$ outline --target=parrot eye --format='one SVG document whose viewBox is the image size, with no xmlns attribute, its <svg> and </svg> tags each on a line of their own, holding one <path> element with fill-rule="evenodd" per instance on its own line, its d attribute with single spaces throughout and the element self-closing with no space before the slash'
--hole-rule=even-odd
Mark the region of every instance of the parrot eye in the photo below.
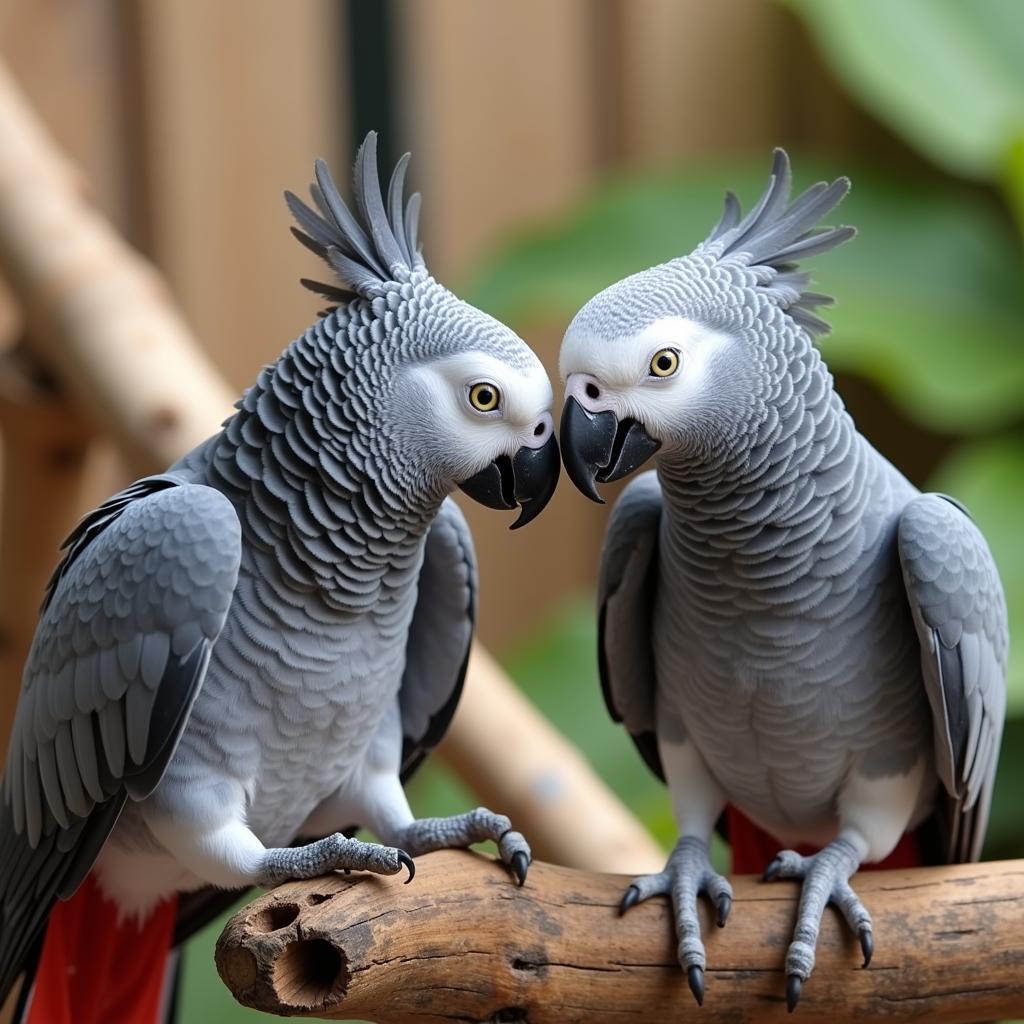
<svg viewBox="0 0 1024 1024">
<path fill-rule="evenodd" d="M 680 360 L 678 353 L 673 349 L 664 349 L 659 351 L 652 357 L 649 368 L 651 376 L 665 378 L 673 375 L 678 369 Z"/>
<path fill-rule="evenodd" d="M 494 385 L 488 382 L 481 382 L 472 385 L 469 390 L 469 400 L 474 409 L 481 412 L 491 412 L 496 410 L 499 406 L 501 398 L 500 390 Z"/>
</svg>

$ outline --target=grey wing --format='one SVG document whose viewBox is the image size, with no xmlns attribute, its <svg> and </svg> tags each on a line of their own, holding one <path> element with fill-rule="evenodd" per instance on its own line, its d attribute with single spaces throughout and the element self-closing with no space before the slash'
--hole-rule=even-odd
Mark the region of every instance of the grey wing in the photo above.
<svg viewBox="0 0 1024 1024">
<path fill-rule="evenodd" d="M 664 774 L 657 747 L 655 712 L 655 671 L 650 632 L 657 584 L 658 542 L 663 498 L 655 471 L 648 471 L 628 484 L 611 512 L 603 548 L 598 596 L 598 659 L 603 696 L 613 720 L 623 723 L 648 766 L 664 782 Z"/>
<path fill-rule="evenodd" d="M 899 522 L 898 545 L 903 577 L 921 649 L 923 678 L 932 712 L 936 768 L 945 790 L 938 818 L 945 846 L 939 855 L 952 862 L 978 860 L 985 833 L 1005 715 L 1009 633 L 1005 600 L 994 561 L 983 536 L 960 506 L 939 494 L 924 494 L 908 504 Z"/>
<path fill-rule="evenodd" d="M 240 523 L 228 499 L 213 489 L 161 477 L 139 482 L 86 518 L 69 540 L 68 552 L 53 578 L 27 661 L 8 753 L 0 803 L 0 1004 L 43 927 L 55 898 L 68 898 L 88 872 L 127 798 L 142 799 L 156 787 L 175 749 L 206 670 L 212 645 L 223 625 L 235 589 L 241 552 Z"/>
<path fill-rule="evenodd" d="M 419 581 L 417 601 L 407 640 L 406 665 L 399 697 L 403 736 L 401 777 L 404 782 L 411 776 L 428 752 L 440 742 L 450 723 L 462 691 L 475 624 L 477 597 L 477 568 L 471 533 L 459 506 L 449 497 L 443 503 L 428 533 Z"/>
</svg>

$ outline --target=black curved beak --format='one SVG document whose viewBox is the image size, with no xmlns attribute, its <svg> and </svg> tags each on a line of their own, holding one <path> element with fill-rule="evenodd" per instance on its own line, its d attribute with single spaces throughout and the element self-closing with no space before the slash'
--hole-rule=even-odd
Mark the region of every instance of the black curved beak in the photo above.
<svg viewBox="0 0 1024 1024">
<path fill-rule="evenodd" d="M 604 503 L 595 484 L 618 480 L 632 473 L 647 461 L 660 447 L 661 442 L 652 438 L 638 421 L 629 418 L 619 421 L 613 412 L 607 411 L 596 413 L 589 412 L 571 395 L 566 402 L 561 419 L 560 434 L 563 461 L 570 479 L 583 494 L 595 502 Z"/>
<path fill-rule="evenodd" d="M 553 433 L 544 445 L 538 448 L 521 447 L 513 457 L 501 456 L 458 486 L 467 494 L 485 506 L 498 509 L 512 509 L 520 506 L 520 515 L 510 528 L 515 529 L 522 527 L 538 516 L 555 492 L 560 473 L 560 461 L 557 441 Z"/>
</svg>

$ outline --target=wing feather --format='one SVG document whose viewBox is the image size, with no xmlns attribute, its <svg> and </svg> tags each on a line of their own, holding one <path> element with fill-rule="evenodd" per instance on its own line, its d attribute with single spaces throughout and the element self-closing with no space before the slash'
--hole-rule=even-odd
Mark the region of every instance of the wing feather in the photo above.
<svg viewBox="0 0 1024 1024">
<path fill-rule="evenodd" d="M 662 500 L 656 473 L 650 470 L 636 478 L 624 491 L 614 506 L 605 537 L 599 585 L 599 669 L 605 701 L 613 720 L 622 722 L 651 770 L 664 781 L 664 774 L 657 748 L 655 725 L 655 685 L 654 662 L 650 639 L 653 603 L 657 584 L 657 559 Z"/>
<path fill-rule="evenodd" d="M 476 617 L 477 577 L 475 554 L 468 525 L 458 505 L 450 498 L 445 500 L 428 533 L 420 576 L 417 602 L 408 637 L 406 667 L 399 698 L 403 732 L 402 779 L 407 780 L 425 757 L 442 739 L 449 726 L 462 691 Z"/>
<path fill-rule="evenodd" d="M 142 798 L 155 788 L 174 749 L 202 681 L 211 646 L 222 628 L 235 587 L 241 552 L 241 534 L 237 516 L 227 499 L 214 489 L 160 477 L 140 481 L 87 516 L 66 541 L 66 553 L 50 582 L 25 670 L 0 799 L 0 1005 L 35 944 L 54 900 L 70 896 L 90 868 L 127 798 Z M 179 630 L 198 639 L 191 650 L 180 654 L 171 643 Z"/>
<path fill-rule="evenodd" d="M 979 859 L 988 816 L 1005 714 L 1008 649 L 1008 623 L 1004 596 L 994 561 L 980 532 L 960 506 L 941 495 L 927 493 L 913 500 L 904 511 L 899 524 L 899 552 L 905 586 L 920 644 L 924 682 L 932 712 L 936 768 L 945 789 L 945 804 L 939 817 L 946 859 L 956 861 Z"/>
</svg>

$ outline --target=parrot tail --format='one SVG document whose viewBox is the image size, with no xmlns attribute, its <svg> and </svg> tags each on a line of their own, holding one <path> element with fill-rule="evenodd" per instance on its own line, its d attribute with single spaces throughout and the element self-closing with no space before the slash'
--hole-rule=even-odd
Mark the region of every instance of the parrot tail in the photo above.
<svg viewBox="0 0 1024 1024">
<path fill-rule="evenodd" d="M 56 903 L 51 913 L 22 1024 L 160 1024 L 168 1019 L 173 995 L 174 961 L 171 950 L 177 907 L 176 899 L 162 901 L 140 925 L 135 919 L 119 921 L 119 909 L 100 892 L 91 873 L 69 901 Z"/>
<path fill-rule="evenodd" d="M 735 874 L 761 874 L 772 861 L 784 845 L 754 824 L 736 808 L 729 804 L 726 811 L 727 836 L 731 849 L 731 871 Z M 919 866 L 922 862 L 917 834 L 912 832 L 903 835 L 894 850 L 880 863 L 863 865 L 862 870 L 900 869 Z M 797 847 L 797 852 L 806 856 L 817 852 L 813 847 Z"/>
</svg>

